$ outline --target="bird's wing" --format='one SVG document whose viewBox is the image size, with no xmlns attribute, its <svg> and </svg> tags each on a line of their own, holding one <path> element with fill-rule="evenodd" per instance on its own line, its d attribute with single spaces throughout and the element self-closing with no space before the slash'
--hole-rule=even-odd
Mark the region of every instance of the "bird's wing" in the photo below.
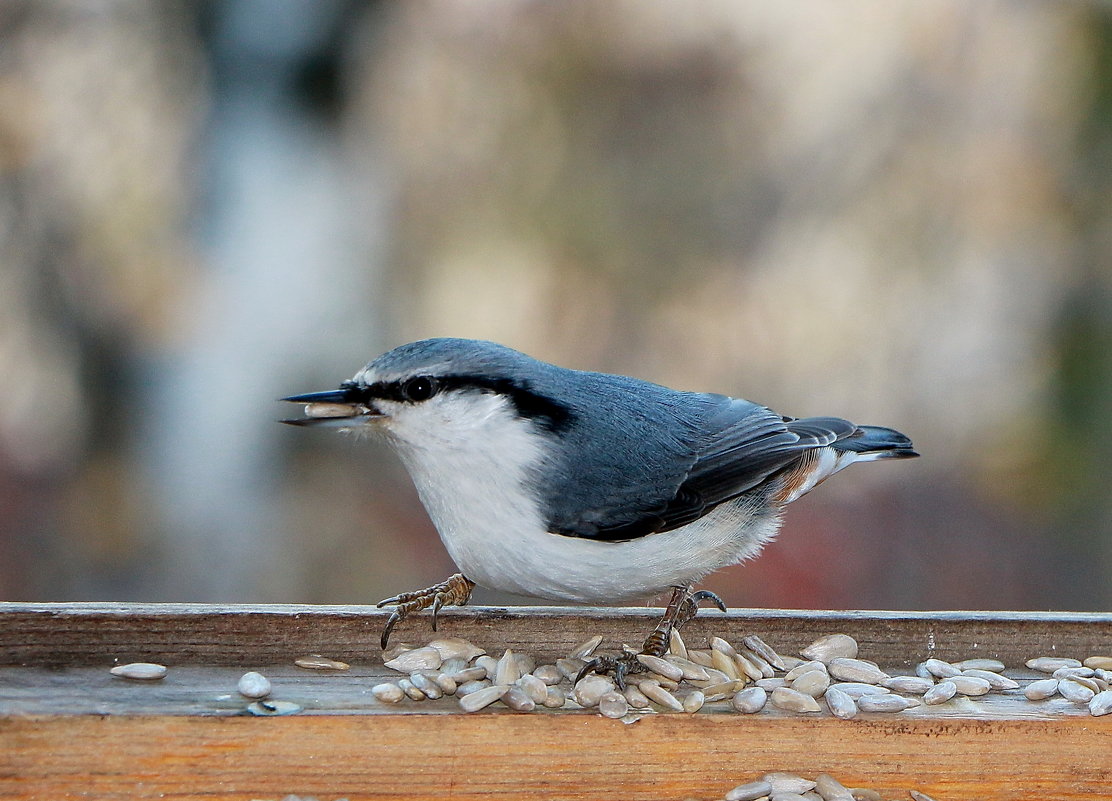
<svg viewBox="0 0 1112 801">
<path fill-rule="evenodd" d="M 830 445 L 855 433 L 857 426 L 839 418 L 809 418 L 797 420 L 783 417 L 762 406 L 743 400 L 725 399 L 725 403 L 702 423 L 707 435 L 695 447 L 694 459 L 689 469 L 675 486 L 657 494 L 633 498 L 623 507 L 610 509 L 604 520 L 586 529 L 563 533 L 609 541 L 627 540 L 653 533 L 678 528 L 697 520 L 716 506 L 760 485 L 776 472 L 798 460 L 804 452 Z"/>
</svg>

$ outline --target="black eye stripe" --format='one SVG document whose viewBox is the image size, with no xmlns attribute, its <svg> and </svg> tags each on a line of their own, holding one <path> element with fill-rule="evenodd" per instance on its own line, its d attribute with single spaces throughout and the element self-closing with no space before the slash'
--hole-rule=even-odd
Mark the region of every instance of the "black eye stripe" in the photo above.
<svg viewBox="0 0 1112 801">
<path fill-rule="evenodd" d="M 499 394 L 510 400 L 519 415 L 532 420 L 550 431 L 560 431 L 569 426 L 575 417 L 570 408 L 542 394 L 535 392 L 526 385 L 520 385 L 510 379 L 470 375 L 438 375 L 433 378 L 439 392 L 470 390 Z M 353 384 L 346 384 L 341 387 L 359 395 L 352 401 L 380 399 L 406 403 L 414 402 L 407 393 L 406 386 L 413 378 L 385 382 L 377 382 L 363 387 Z"/>
</svg>

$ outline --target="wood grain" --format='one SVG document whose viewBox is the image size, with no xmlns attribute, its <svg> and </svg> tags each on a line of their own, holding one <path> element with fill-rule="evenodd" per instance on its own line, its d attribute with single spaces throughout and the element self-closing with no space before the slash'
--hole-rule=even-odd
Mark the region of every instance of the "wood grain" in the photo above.
<svg viewBox="0 0 1112 801">
<path fill-rule="evenodd" d="M 464 716 L 453 699 L 388 706 L 375 702 L 368 689 L 386 675 L 376 643 L 384 614 L 366 607 L 233 606 L 72 604 L 0 604 L 0 799 L 281 799 L 290 793 L 322 800 L 532 798 L 607 801 L 721 798 L 728 789 L 770 770 L 833 774 L 845 783 L 879 789 L 886 798 L 905 798 L 913 787 L 940 801 L 1046 798 L 1070 800 L 1112 797 L 1112 715 L 1096 719 L 1063 699 L 1032 703 L 1017 690 L 889 715 L 874 714 L 843 722 L 825 714 L 804 716 L 768 709 L 755 716 L 737 715 L 723 703 L 694 714 L 646 714 L 630 722 L 609 720 L 579 708 L 518 714 L 500 707 Z M 792 653 L 822 634 L 843 631 L 859 640 L 862 656 L 898 672 L 929 656 L 951 659 L 988 655 L 1003 660 L 1021 684 L 1037 676 L 1021 664 L 1036 654 L 1083 656 L 1112 653 L 1112 615 L 1002 612 L 817 612 L 785 610 L 705 612 L 684 631 L 693 647 L 715 633 L 732 641 L 755 632 L 783 653 Z M 610 646 L 642 639 L 658 610 L 529 608 L 461 609 L 442 615 L 441 634 L 466 637 L 496 654 L 508 646 L 546 659 L 561 655 L 592 634 L 602 633 Z M 270 676 L 277 697 L 304 705 L 304 713 L 275 719 L 246 716 L 234 682 L 249 667 Z M 109 665 L 134 659 L 170 665 L 168 678 L 149 684 L 109 676 Z M 327 674 L 293 667 L 293 658 L 317 652 L 352 663 L 351 671 Z M 396 639 L 423 642 L 432 637 L 427 618 L 405 622 Z"/>
</svg>

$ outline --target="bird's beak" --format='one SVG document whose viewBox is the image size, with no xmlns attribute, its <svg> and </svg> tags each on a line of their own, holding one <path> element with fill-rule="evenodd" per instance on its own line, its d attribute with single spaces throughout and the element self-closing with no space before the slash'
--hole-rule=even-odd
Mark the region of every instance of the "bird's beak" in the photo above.
<svg viewBox="0 0 1112 801">
<path fill-rule="evenodd" d="M 362 392 L 355 387 L 351 387 L 286 397 L 280 400 L 288 402 L 304 404 L 305 417 L 301 418 L 281 420 L 286 424 L 302 426 L 338 427 L 350 428 L 354 425 L 382 418 L 386 415 L 370 404 Z"/>
</svg>

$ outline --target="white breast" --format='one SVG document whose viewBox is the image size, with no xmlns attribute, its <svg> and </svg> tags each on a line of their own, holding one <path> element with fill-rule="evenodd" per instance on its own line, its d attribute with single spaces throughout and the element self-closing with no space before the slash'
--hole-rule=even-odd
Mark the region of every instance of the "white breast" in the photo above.
<svg viewBox="0 0 1112 801">
<path fill-rule="evenodd" d="M 475 398 L 469 400 L 468 431 L 439 427 L 439 438 L 395 436 L 395 444 L 448 551 L 465 576 L 485 587 L 548 599 L 592 603 L 611 603 L 654 596 L 673 586 L 691 583 L 719 568 L 754 555 L 777 532 L 778 513 L 745 500 L 722 505 L 689 526 L 624 542 L 603 542 L 548 533 L 528 483 L 539 460 L 541 440 L 530 423 L 515 416 L 501 398 L 487 394 L 477 410 Z"/>
</svg>

